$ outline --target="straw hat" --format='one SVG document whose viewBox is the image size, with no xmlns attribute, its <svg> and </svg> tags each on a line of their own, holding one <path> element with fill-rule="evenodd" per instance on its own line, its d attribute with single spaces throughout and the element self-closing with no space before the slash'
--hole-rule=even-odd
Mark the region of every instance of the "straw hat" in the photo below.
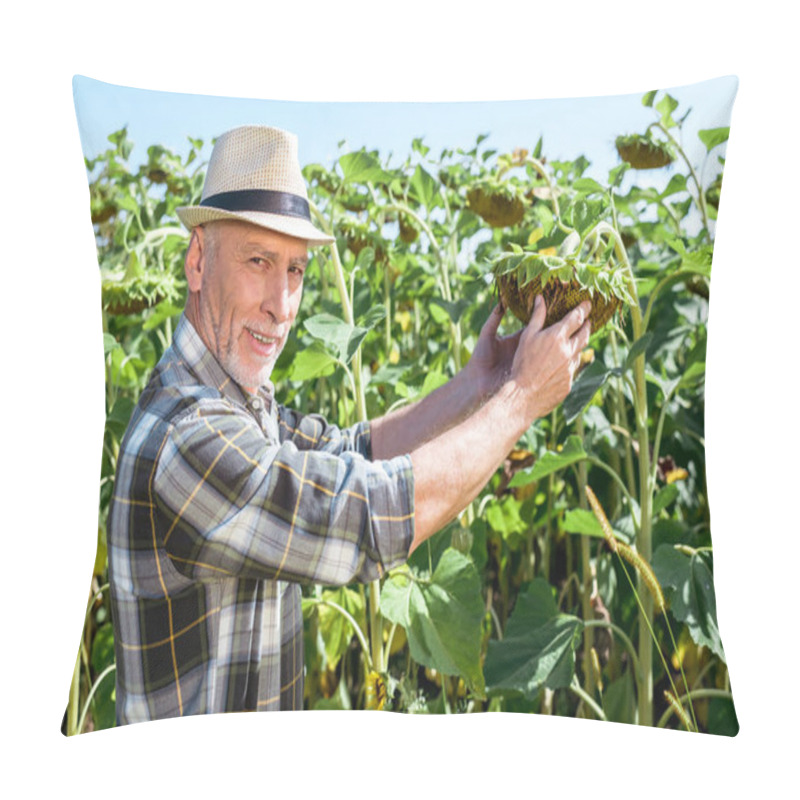
<svg viewBox="0 0 800 800">
<path fill-rule="evenodd" d="M 317 229 L 311 222 L 306 186 L 300 169 L 297 152 L 297 138 L 294 134 L 269 126 L 249 125 L 229 130 L 217 139 L 210 160 L 199 206 L 183 206 L 175 209 L 179 219 L 189 229 L 207 222 L 223 219 L 237 219 L 305 240 L 312 246 L 332 243 L 335 239 Z"/>
</svg>

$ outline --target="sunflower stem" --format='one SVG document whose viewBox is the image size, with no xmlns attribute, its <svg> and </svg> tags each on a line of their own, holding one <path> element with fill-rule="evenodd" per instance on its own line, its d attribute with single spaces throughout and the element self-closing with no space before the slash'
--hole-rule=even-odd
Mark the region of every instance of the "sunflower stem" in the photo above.
<svg viewBox="0 0 800 800">
<path fill-rule="evenodd" d="M 382 639 L 382 619 L 380 613 L 380 578 L 369 583 L 369 625 L 371 658 L 376 672 L 384 673 Z M 354 325 L 354 318 L 343 267 L 335 242 L 330 245 L 331 259 L 334 269 L 335 280 L 345 321 L 350 325 Z M 367 422 L 367 415 L 365 393 L 361 371 L 361 353 L 360 347 L 353 359 L 353 391 L 360 421 Z M 312 215 L 316 218 L 325 233 L 333 236 L 331 225 L 320 213 L 315 204 L 309 203 Z"/>
<path fill-rule="evenodd" d="M 689 170 L 697 191 L 697 196 L 696 201 L 703 219 L 704 231 L 706 238 L 710 241 L 711 237 L 706 203 L 704 193 L 701 184 L 692 164 L 681 145 L 660 122 L 656 122 L 650 127 L 656 127 L 663 133 L 674 146 L 685 162 Z"/>
<path fill-rule="evenodd" d="M 648 564 L 652 556 L 652 505 L 654 485 L 651 479 L 647 400 L 644 353 L 640 353 L 633 363 L 634 383 L 634 413 L 638 443 L 640 524 L 637 536 L 637 551 Z M 643 671 L 643 687 L 638 699 L 639 724 L 651 726 L 653 713 L 653 670 L 652 666 L 653 646 L 652 624 L 654 615 L 653 600 L 640 575 L 637 573 L 638 590 L 641 596 L 639 622 L 639 656 Z M 627 273 L 629 291 L 634 302 L 629 306 L 633 331 L 633 346 L 646 332 L 643 321 L 634 274 L 623 243 L 617 230 L 604 221 L 595 226 L 595 230 L 610 237 L 614 244 L 615 254 Z"/>
</svg>

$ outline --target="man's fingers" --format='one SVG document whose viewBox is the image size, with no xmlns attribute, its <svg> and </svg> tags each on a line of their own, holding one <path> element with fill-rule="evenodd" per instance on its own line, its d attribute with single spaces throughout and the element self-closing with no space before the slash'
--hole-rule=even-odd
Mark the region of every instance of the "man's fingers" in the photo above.
<svg viewBox="0 0 800 800">
<path fill-rule="evenodd" d="M 589 319 L 586 320 L 570 340 L 573 347 L 573 353 L 577 354 L 580 358 L 580 353 L 588 344 L 591 334 L 591 323 Z"/>
<path fill-rule="evenodd" d="M 496 334 L 503 317 L 505 313 L 505 309 L 502 303 L 498 303 L 493 309 L 483 326 L 482 330 L 482 334 L 494 337 Z"/>
<path fill-rule="evenodd" d="M 572 337 L 576 332 L 580 330 L 583 325 L 588 319 L 591 309 L 591 304 L 588 300 L 583 302 L 564 317 L 562 323 L 563 327 L 562 329 L 567 337 Z"/>
<path fill-rule="evenodd" d="M 542 295 L 537 295 L 535 299 L 533 312 L 530 320 L 527 327 L 534 333 L 538 333 L 544 326 L 546 315 L 546 305 Z"/>
<path fill-rule="evenodd" d="M 573 355 L 569 361 L 570 380 L 574 380 L 577 372 L 580 368 L 582 360 L 583 352 L 588 344 L 591 332 L 591 322 L 587 319 L 576 334 L 571 339 Z"/>
<path fill-rule="evenodd" d="M 501 302 L 495 305 L 495 306 L 487 319 L 484 323 L 481 330 L 481 336 L 488 336 L 492 339 L 496 334 L 505 312 L 505 310 Z"/>
</svg>

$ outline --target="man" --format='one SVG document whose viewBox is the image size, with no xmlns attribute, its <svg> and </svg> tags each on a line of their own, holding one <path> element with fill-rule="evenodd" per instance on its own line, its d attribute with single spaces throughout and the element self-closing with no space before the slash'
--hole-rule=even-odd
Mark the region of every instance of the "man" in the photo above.
<svg viewBox="0 0 800 800">
<path fill-rule="evenodd" d="M 119 723 L 215 711 L 301 709 L 303 694 L 303 657 L 300 583 L 342 584 L 373 580 L 405 560 L 414 548 L 454 518 L 478 493 L 528 426 L 563 401 L 589 335 L 588 302 L 572 312 L 560 323 L 542 331 L 545 311 L 541 298 L 528 328 L 509 338 L 495 336 L 503 311 L 496 307 L 483 329 L 470 362 L 453 380 L 415 405 L 342 432 L 316 415 L 302 415 L 276 404 L 269 377 L 300 306 L 308 247 L 332 242 L 311 224 L 294 135 L 272 128 L 248 125 L 221 135 L 212 154 L 200 206 L 177 209 L 191 235 L 185 262 L 189 298 L 171 344 L 143 392 L 121 447 L 109 524 L 109 563 L 117 665 L 117 717 Z"/>
</svg>

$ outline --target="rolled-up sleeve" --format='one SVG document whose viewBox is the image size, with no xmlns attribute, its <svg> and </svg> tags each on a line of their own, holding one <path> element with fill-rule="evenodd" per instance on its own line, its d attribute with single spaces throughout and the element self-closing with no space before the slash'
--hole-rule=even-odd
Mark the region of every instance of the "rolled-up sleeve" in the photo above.
<svg viewBox="0 0 800 800">
<path fill-rule="evenodd" d="M 318 435 L 329 441 L 304 448 L 317 422 L 312 418 L 282 442 L 269 441 L 251 416 L 222 402 L 202 405 L 176 419 L 163 443 L 153 481 L 154 496 L 164 548 L 178 572 L 194 580 L 211 580 L 233 576 L 334 584 L 373 580 L 406 559 L 414 533 L 413 478 L 410 457 L 402 456 L 386 461 L 369 461 L 369 425 L 345 433 L 320 424 Z M 361 439 L 361 453 L 345 436 Z"/>
<path fill-rule="evenodd" d="M 278 414 L 280 433 L 281 438 L 291 441 L 300 449 L 314 449 L 337 455 L 346 452 L 355 452 L 371 460 L 371 427 L 369 422 L 361 422 L 350 428 L 342 429 L 328 423 L 324 417 L 314 414 L 305 415 L 280 406 Z"/>
</svg>

